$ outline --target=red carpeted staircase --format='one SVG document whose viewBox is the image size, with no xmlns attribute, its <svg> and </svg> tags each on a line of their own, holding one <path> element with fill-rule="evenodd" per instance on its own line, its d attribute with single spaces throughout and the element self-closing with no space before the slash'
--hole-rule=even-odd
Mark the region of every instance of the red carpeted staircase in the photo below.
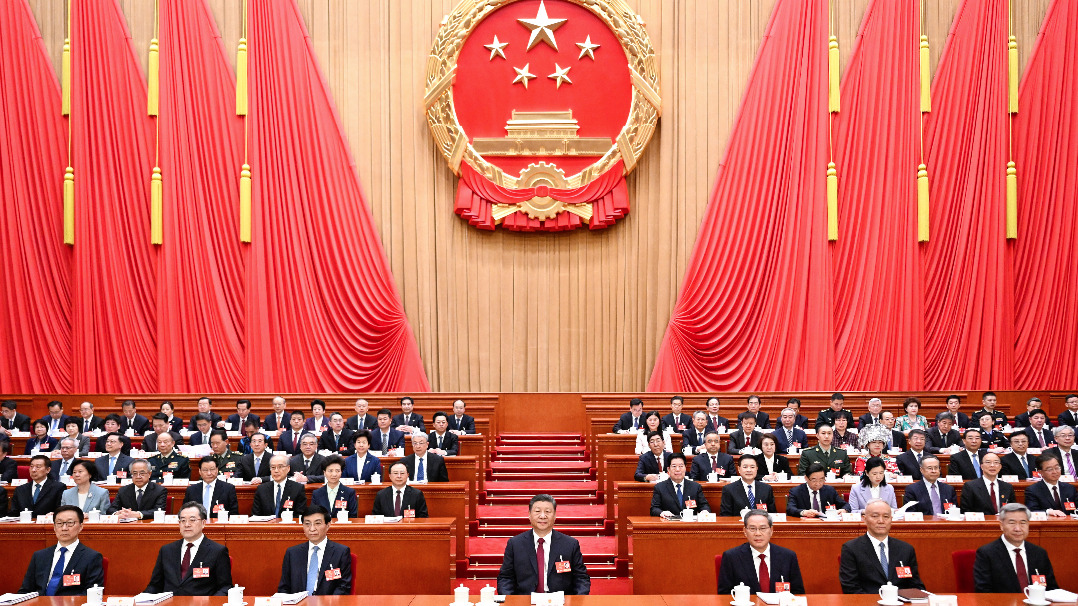
<svg viewBox="0 0 1078 606">
<path fill-rule="evenodd" d="M 466 575 L 468 579 L 496 579 L 508 538 L 529 529 L 527 503 L 534 495 L 544 493 L 552 495 L 558 503 L 556 529 L 579 539 L 585 563 L 592 578 L 615 577 L 616 540 L 613 521 L 605 519 L 603 499 L 583 436 L 579 434 L 517 433 L 499 435 L 491 452 L 483 490 L 479 496 L 477 518 L 470 526 L 467 547 L 467 564 Z"/>
</svg>

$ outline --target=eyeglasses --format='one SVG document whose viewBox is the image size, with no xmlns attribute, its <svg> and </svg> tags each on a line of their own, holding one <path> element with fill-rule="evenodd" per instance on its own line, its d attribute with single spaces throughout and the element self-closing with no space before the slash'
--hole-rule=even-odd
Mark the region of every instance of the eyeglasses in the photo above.
<svg viewBox="0 0 1078 606">
<path fill-rule="evenodd" d="M 79 523 L 76 521 L 54 521 L 54 526 L 58 528 L 71 528 L 77 525 Z"/>
<path fill-rule="evenodd" d="M 770 530 L 772 528 L 768 526 L 764 527 L 746 526 L 745 528 L 747 532 L 754 534 L 764 533 Z"/>
</svg>

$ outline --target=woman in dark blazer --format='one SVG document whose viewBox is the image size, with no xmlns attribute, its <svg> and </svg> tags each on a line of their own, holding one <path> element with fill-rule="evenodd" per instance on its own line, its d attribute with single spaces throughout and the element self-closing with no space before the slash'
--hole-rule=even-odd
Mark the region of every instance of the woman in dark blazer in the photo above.
<svg viewBox="0 0 1078 606">
<path fill-rule="evenodd" d="M 761 479 L 765 479 L 777 473 L 782 473 L 791 474 L 791 469 L 787 458 L 783 455 L 777 453 L 777 441 L 773 434 L 765 434 L 761 439 L 760 446 L 762 453 L 753 457 L 757 460 L 758 466 L 758 475 Z"/>
<path fill-rule="evenodd" d="M 34 437 L 27 440 L 24 452 L 25 455 L 30 455 L 35 448 L 40 452 L 49 452 L 57 448 L 60 442 L 56 439 L 48 436 L 48 424 L 42 420 L 36 420 L 33 425 Z"/>
</svg>

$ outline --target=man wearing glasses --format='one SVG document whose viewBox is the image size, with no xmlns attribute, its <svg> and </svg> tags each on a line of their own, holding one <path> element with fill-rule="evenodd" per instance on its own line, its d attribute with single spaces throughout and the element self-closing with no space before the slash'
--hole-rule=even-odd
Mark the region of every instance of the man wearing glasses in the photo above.
<svg viewBox="0 0 1078 606">
<path fill-rule="evenodd" d="M 749 510 L 743 518 L 744 532 L 747 542 L 723 553 L 718 578 L 718 594 L 729 594 L 733 587 L 741 583 L 748 585 L 751 593 L 789 591 L 795 594 L 805 593 L 796 553 L 789 549 L 769 544 L 774 530 L 771 516 L 764 510 Z"/>
<path fill-rule="evenodd" d="M 108 509 L 107 514 L 117 514 L 120 520 L 152 518 L 155 510 L 163 510 L 166 504 L 167 489 L 151 481 L 152 468 L 146 459 L 137 459 L 131 463 L 129 470 L 132 482 L 120 488 L 115 499 Z"/>
<path fill-rule="evenodd" d="M 84 517 L 81 509 L 72 505 L 64 505 L 56 510 L 53 523 L 57 544 L 33 554 L 19 593 L 37 592 L 40 596 L 85 596 L 89 587 L 103 586 L 102 555 L 80 543 L 79 538 Z"/>
<path fill-rule="evenodd" d="M 208 515 L 206 509 L 198 502 L 186 502 L 179 512 L 179 528 L 182 540 L 163 545 L 160 549 L 151 578 L 144 592 L 149 593 L 172 592 L 177 596 L 224 596 L 232 585 L 231 563 L 227 547 L 212 541 L 204 536 L 203 531 Z"/>
<path fill-rule="evenodd" d="M 1028 487 L 1025 493 L 1026 506 L 1032 511 L 1045 511 L 1049 517 L 1065 517 L 1074 513 L 1078 502 L 1078 491 L 1069 483 L 1059 481 L 1062 474 L 1062 467 L 1059 460 L 1049 454 L 1042 454 L 1037 459 L 1037 465 L 1042 479 Z"/>
</svg>

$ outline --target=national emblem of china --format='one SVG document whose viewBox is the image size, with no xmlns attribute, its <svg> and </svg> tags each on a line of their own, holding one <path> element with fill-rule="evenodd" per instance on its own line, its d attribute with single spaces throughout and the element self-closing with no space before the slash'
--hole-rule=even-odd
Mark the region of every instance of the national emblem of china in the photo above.
<svg viewBox="0 0 1078 606">
<path fill-rule="evenodd" d="M 642 20 L 621 0 L 463 0 L 443 22 L 428 61 L 424 106 L 434 141 L 459 179 L 454 211 L 475 227 L 492 230 L 498 225 L 515 231 L 568 230 L 586 225 L 592 229 L 607 227 L 630 211 L 625 176 L 632 171 L 655 131 L 661 107 L 656 59 Z"/>
</svg>

